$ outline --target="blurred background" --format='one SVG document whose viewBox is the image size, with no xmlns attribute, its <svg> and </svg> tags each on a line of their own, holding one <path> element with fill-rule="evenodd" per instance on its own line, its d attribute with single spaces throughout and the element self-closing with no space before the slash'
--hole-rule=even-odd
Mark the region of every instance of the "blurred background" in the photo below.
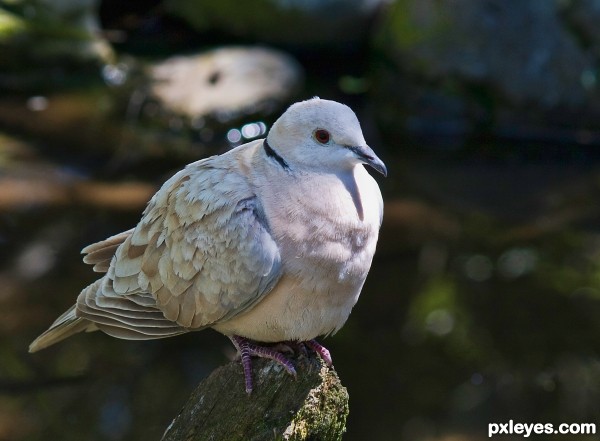
<svg viewBox="0 0 600 441">
<path fill-rule="evenodd" d="M 292 102 L 317 95 L 349 104 L 358 113 L 367 140 L 388 166 L 389 178 L 379 180 L 385 199 L 385 215 L 377 254 L 363 293 L 344 329 L 322 342 L 332 351 L 337 371 L 349 391 L 351 408 L 345 440 L 484 440 L 489 422 L 600 423 L 600 88 L 600 0 L 258 0 L 242 2 L 233 0 L 0 0 L 0 440 L 158 440 L 197 383 L 234 353 L 228 339 L 211 331 L 145 343 L 115 340 L 100 333 L 77 336 L 38 354 L 27 354 L 28 343 L 70 306 L 81 289 L 97 277 L 78 255 L 82 247 L 134 226 L 156 188 L 183 165 L 263 136 L 276 117 Z M 596 437 L 564 436 L 551 438 L 589 440 Z"/>
</svg>

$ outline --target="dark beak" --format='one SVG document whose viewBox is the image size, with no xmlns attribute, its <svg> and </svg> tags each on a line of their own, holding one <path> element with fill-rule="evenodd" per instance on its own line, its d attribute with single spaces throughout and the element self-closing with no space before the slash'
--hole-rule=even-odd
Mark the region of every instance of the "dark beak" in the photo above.
<svg viewBox="0 0 600 441">
<path fill-rule="evenodd" d="M 384 163 L 377 156 L 369 146 L 366 145 L 362 146 L 348 146 L 349 149 L 360 159 L 366 164 L 370 166 L 383 175 L 387 178 L 387 169 Z"/>
</svg>

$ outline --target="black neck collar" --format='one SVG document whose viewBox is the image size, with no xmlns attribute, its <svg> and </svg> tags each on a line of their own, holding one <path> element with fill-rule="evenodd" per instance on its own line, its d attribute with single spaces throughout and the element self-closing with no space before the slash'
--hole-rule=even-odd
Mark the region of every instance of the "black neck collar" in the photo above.
<svg viewBox="0 0 600 441">
<path fill-rule="evenodd" d="M 265 138 L 263 142 L 263 145 L 266 155 L 271 158 L 275 160 L 283 169 L 288 170 L 289 170 L 289 167 L 287 163 L 269 144 L 267 140 L 267 138 Z"/>
</svg>

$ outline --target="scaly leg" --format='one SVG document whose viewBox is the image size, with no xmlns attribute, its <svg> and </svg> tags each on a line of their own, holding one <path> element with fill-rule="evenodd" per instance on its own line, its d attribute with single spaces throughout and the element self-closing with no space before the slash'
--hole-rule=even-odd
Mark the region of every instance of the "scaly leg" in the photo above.
<svg viewBox="0 0 600 441">
<path fill-rule="evenodd" d="M 290 374 L 295 377 L 297 376 L 295 367 L 293 365 L 281 352 L 269 347 L 261 346 L 254 342 L 243 337 L 234 335 L 230 337 L 231 340 L 240 353 L 241 361 L 245 378 L 245 390 L 249 395 L 253 389 L 252 372 L 251 357 L 254 356 L 271 359 L 279 363 Z"/>
</svg>

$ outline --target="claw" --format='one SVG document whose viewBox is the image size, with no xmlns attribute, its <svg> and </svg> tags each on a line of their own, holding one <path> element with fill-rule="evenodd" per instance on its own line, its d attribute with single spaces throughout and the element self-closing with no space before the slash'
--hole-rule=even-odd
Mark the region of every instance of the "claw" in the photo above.
<svg viewBox="0 0 600 441">
<path fill-rule="evenodd" d="M 250 395 L 253 389 L 251 357 L 254 356 L 271 359 L 278 363 L 291 375 L 295 378 L 297 377 L 297 373 L 293 364 L 280 352 L 273 348 L 259 345 L 243 337 L 234 335 L 230 337 L 231 340 L 240 353 L 241 361 L 244 373 L 245 381 L 245 389 L 247 394 Z"/>
<path fill-rule="evenodd" d="M 245 379 L 245 390 L 250 395 L 253 389 L 252 369 L 251 358 L 253 356 L 270 359 L 275 361 L 279 364 L 291 375 L 295 378 L 297 377 L 297 371 L 292 363 L 281 351 L 293 353 L 292 346 L 299 352 L 306 354 L 306 346 L 317 353 L 325 362 L 330 368 L 333 365 L 331 355 L 328 349 L 313 340 L 302 342 L 290 341 L 292 342 L 284 342 L 271 346 L 264 346 L 246 338 L 235 335 L 230 337 L 231 340 L 239 352 Z"/>
<path fill-rule="evenodd" d="M 305 342 L 305 344 L 319 355 L 325 362 L 329 367 L 333 366 L 332 358 L 329 350 L 323 346 L 319 344 L 316 340 L 310 340 Z"/>
</svg>

